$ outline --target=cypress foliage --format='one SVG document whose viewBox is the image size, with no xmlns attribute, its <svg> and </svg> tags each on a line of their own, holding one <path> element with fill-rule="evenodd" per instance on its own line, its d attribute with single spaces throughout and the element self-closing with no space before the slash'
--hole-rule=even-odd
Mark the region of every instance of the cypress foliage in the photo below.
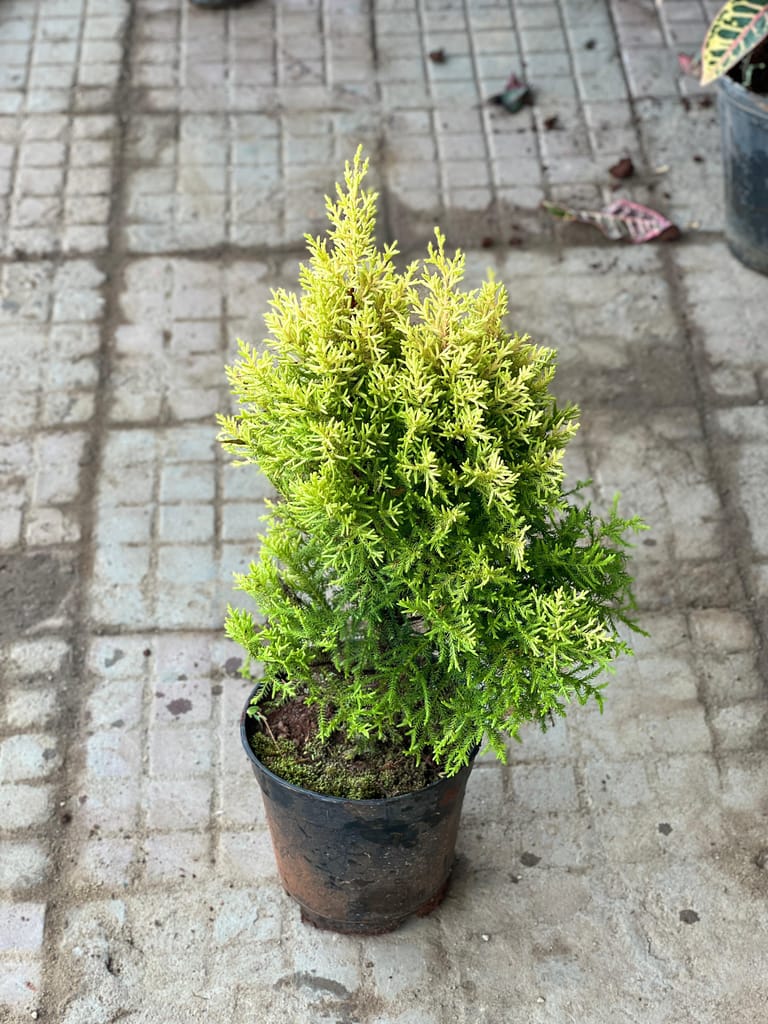
<svg viewBox="0 0 768 1024">
<path fill-rule="evenodd" d="M 563 489 L 562 455 L 577 427 L 575 406 L 559 407 L 550 391 L 556 354 L 505 328 L 506 291 L 491 279 L 474 291 L 461 290 L 464 256 L 449 256 L 439 229 L 426 257 L 397 272 L 394 247 L 375 243 L 376 195 L 362 187 L 368 164 L 359 150 L 327 207 L 331 227 L 327 238 L 307 238 L 310 258 L 300 271 L 301 295 L 275 290 L 266 322 L 271 336 L 262 355 L 241 341 L 238 361 L 226 371 L 241 411 L 219 418 L 222 444 L 242 462 L 258 464 L 280 496 L 269 508 L 259 557 L 236 582 L 261 613 L 230 608 L 226 630 L 263 669 L 268 687 L 278 699 L 303 693 L 318 707 L 322 738 L 340 727 L 353 739 L 397 737 L 416 759 L 430 751 L 448 774 L 457 772 L 484 736 L 502 759 L 504 734 L 515 735 L 523 722 L 563 715 L 570 700 L 603 699 L 597 677 L 618 654 L 631 650 L 617 632 L 621 622 L 634 629 L 626 536 L 643 524 L 619 517 L 615 505 L 605 519 Z"/>
</svg>

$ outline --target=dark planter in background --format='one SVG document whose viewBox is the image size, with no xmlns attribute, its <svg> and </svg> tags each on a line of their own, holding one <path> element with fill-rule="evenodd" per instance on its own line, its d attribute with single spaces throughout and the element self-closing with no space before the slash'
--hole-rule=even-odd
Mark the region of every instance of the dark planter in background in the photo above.
<svg viewBox="0 0 768 1024">
<path fill-rule="evenodd" d="M 727 75 L 719 80 L 719 97 L 725 189 L 725 221 L 726 239 L 732 252 L 745 265 L 762 273 L 768 273 L 768 96 L 752 92 Z"/>
<path fill-rule="evenodd" d="M 413 915 L 425 915 L 439 905 L 448 887 L 464 794 L 471 764 L 454 777 L 443 779 L 417 792 L 387 799 L 355 800 L 324 796 L 288 783 L 271 772 L 255 757 L 248 738 L 258 727 L 258 721 L 246 714 L 250 698 L 240 719 L 241 738 L 262 792 L 278 868 L 284 888 L 300 905 L 303 920 L 320 928 L 349 933 L 376 934 L 393 930 Z"/>
</svg>

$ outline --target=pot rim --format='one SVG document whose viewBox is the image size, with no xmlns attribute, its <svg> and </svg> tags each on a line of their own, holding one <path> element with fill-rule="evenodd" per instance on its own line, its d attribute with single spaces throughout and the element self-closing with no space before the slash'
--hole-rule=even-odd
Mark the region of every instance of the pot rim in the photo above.
<svg viewBox="0 0 768 1024">
<path fill-rule="evenodd" d="M 718 78 L 717 85 L 721 92 L 728 94 L 729 102 L 741 105 L 743 109 L 749 112 L 758 112 L 762 114 L 768 114 L 768 95 L 755 92 L 747 88 L 728 73 Z"/>
<path fill-rule="evenodd" d="M 416 794 L 425 793 L 455 779 L 459 779 L 463 773 L 467 773 L 472 769 L 475 757 L 479 749 L 479 745 L 473 749 L 469 762 L 465 765 L 453 776 L 442 776 L 426 787 L 390 797 L 380 798 L 365 798 L 361 799 L 333 796 L 319 793 L 292 783 L 271 771 L 258 758 L 251 747 L 246 730 L 246 724 L 249 717 L 247 713 L 251 701 L 255 694 L 263 688 L 263 684 L 258 684 L 251 690 L 240 716 L 240 735 L 242 744 L 249 759 L 262 772 L 279 785 L 297 793 L 308 794 L 317 800 L 335 804 L 372 805 L 383 805 L 409 799 Z"/>
</svg>

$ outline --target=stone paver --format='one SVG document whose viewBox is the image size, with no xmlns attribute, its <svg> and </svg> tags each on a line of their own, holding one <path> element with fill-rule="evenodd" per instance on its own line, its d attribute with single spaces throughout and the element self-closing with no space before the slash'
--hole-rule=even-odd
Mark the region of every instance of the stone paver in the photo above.
<svg viewBox="0 0 768 1024">
<path fill-rule="evenodd" d="M 71 114 L 64 112 L 19 114 L 15 117 L 0 117 L 0 154 L 5 153 L 4 165 L 0 170 L 0 189 L 6 212 L 1 241 L 8 256 L 20 252 L 34 254 L 90 252 L 106 249 L 112 179 L 112 163 L 117 120 L 114 114 Z"/>
<path fill-rule="evenodd" d="M 717 118 L 712 95 L 678 73 L 677 52 L 693 52 L 720 0 L 347 0 L 258 0 L 229 11 L 203 12 L 180 0 L 5 0 L 0 6 L 0 1007 L 0 1020 L 81 1024 L 301 1020 L 377 1024 L 565 1024 L 764 1022 L 768 1005 L 765 896 L 768 873 L 765 641 L 768 624 L 768 538 L 765 521 L 768 361 L 765 280 L 740 266 L 724 248 Z M 622 507 L 650 522 L 634 550 L 640 620 L 650 634 L 617 668 L 602 717 L 595 706 L 576 710 L 545 734 L 528 728 L 504 767 L 483 756 L 470 778 L 452 891 L 439 911 L 387 937 L 358 939 L 307 930 L 280 887 L 260 797 L 236 732 L 250 684 L 238 676 L 243 654 L 221 636 L 232 576 L 253 558 L 270 485 L 252 469 L 232 468 L 217 447 L 214 414 L 230 407 L 223 369 L 240 337 L 259 345 L 271 287 L 294 287 L 305 233 L 324 229 L 324 197 L 361 141 L 382 199 L 381 240 L 399 239 L 405 257 L 422 251 L 436 221 L 467 251 L 467 281 L 477 285 L 490 267 L 510 290 L 510 326 L 559 349 L 558 395 L 581 405 L 583 426 L 568 455 L 568 473 L 604 505 L 620 490 Z M 598 207 L 619 195 L 657 206 L 685 230 L 677 245 L 614 246 L 586 228 L 552 223 L 538 208 L 543 198 Z M 513 71 L 531 83 L 534 102 L 513 115 L 490 101 Z M 628 155 L 636 174 L 618 183 L 608 169 Z"/>
</svg>

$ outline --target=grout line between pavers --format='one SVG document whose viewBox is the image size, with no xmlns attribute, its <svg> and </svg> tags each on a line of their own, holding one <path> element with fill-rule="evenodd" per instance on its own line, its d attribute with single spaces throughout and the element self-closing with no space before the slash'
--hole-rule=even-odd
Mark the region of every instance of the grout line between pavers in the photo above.
<svg viewBox="0 0 768 1024">
<path fill-rule="evenodd" d="M 269 261 L 281 262 L 289 258 L 303 259 L 306 255 L 306 245 L 290 242 L 279 245 L 243 246 L 232 243 L 221 243 L 211 247 L 189 249 L 181 247 L 171 247 L 160 250 L 122 250 L 122 264 L 150 259 L 182 259 L 186 261 L 205 263 L 220 260 L 223 265 L 240 260 Z M 106 263 L 111 267 L 119 262 L 110 258 L 110 253 L 115 251 L 111 248 L 63 253 L 58 250 L 33 254 L 19 254 L 13 257 L 0 255 L 0 266 L 14 266 L 21 263 L 36 265 L 42 262 L 52 262 L 58 266 L 89 259 L 100 265 Z M 598 234 L 594 236 L 566 237 L 558 244 L 560 249 L 569 251 L 603 249 L 609 253 L 618 243 L 603 241 Z M 693 247 L 705 249 L 722 239 L 722 231 L 697 230 L 685 236 L 684 246 L 689 249 Z M 553 242 L 546 234 L 526 238 L 525 251 L 538 252 L 552 251 Z M 381 211 L 386 207 L 387 188 L 379 188 Z M 387 218 L 380 211 L 380 222 L 387 227 L 386 239 L 392 241 L 392 233 L 387 224 Z M 407 248 L 421 251 L 423 247 L 421 242 L 413 242 Z M 657 248 L 674 246 L 676 243 L 651 243 Z M 377 140 L 377 152 L 382 152 L 386 145 L 382 140 Z M 480 250 L 481 245 L 467 247 L 461 246 L 464 251 Z M 534 208 L 523 208 L 523 212 L 534 212 Z M 435 222 L 439 224 L 439 215 L 435 214 Z M 430 236 L 425 236 L 425 242 L 430 240 Z"/>
<path fill-rule="evenodd" d="M 211 719 L 214 727 L 213 742 L 211 752 L 211 784 L 208 823 L 208 862 L 215 867 L 221 847 L 221 818 L 223 785 L 222 740 L 226 732 L 225 711 L 227 704 L 220 693 L 213 700 Z M 223 475 L 231 458 L 223 452 L 221 445 L 217 443 L 214 452 L 213 538 L 214 562 L 221 572 L 223 561 L 224 540 L 223 519 L 224 498 Z M 223 291 L 220 313 L 219 340 L 219 352 L 223 368 L 227 360 L 229 341 L 227 326 L 230 320 L 230 289 L 228 281 Z M 215 965 L 206 964 L 205 987 L 209 986 Z M 221 680 L 220 665 L 212 665 L 211 679 Z M 224 399 L 225 387 L 223 376 L 220 392 Z M 228 409 L 223 402 L 220 411 L 224 414 Z"/>
<path fill-rule="evenodd" d="M 77 141 L 73 138 L 74 132 L 75 117 L 83 115 L 70 107 L 65 115 L 70 123 L 64 153 L 64 174 L 61 188 L 62 212 L 66 221 L 66 200 L 72 167 L 71 157 Z M 83 12 L 79 22 L 79 28 L 73 64 L 76 70 L 74 74 L 73 83 L 77 83 L 78 73 L 82 65 L 82 61 L 84 37 L 87 20 L 87 7 Z M 73 84 L 73 88 L 78 88 L 77 84 Z"/>
<path fill-rule="evenodd" d="M 748 529 L 738 529 L 744 523 L 745 513 L 733 498 L 723 471 L 721 460 L 716 451 L 719 434 L 716 418 L 709 410 L 700 367 L 706 365 L 707 356 L 697 339 L 697 332 L 679 311 L 690 307 L 680 269 L 675 260 L 674 252 L 663 250 L 661 259 L 671 298 L 670 306 L 675 312 L 681 337 L 685 340 L 686 357 L 695 395 L 695 405 L 710 471 L 709 475 L 721 506 L 725 513 L 726 529 L 729 535 L 728 549 L 734 551 L 738 579 L 744 595 L 745 611 L 754 629 L 758 642 L 758 661 L 763 679 L 768 678 L 768 651 L 756 600 L 750 582 L 750 567 L 754 558 L 749 541 L 745 544 L 739 542 L 740 536 L 750 537 Z M 712 740 L 717 770 L 720 777 L 722 751 L 721 744 L 712 720 L 712 711 L 703 688 L 701 671 L 697 671 L 698 692 Z M 687 607 L 685 613 L 689 639 L 693 645 L 690 616 L 695 609 Z M 703 666 L 702 657 L 694 644 L 696 667 L 700 670 Z"/>
<path fill-rule="evenodd" d="M 490 117 L 485 108 L 487 101 L 481 99 L 480 114 L 482 126 L 482 133 L 484 156 L 489 172 L 488 181 L 491 194 L 491 208 L 498 208 L 498 184 L 496 178 L 489 139 L 489 134 L 491 130 Z M 481 78 L 479 70 L 475 37 L 471 20 L 471 0 L 464 0 L 463 7 L 467 30 L 470 59 L 474 78 L 477 85 L 477 93 L 481 96 Z"/>
<path fill-rule="evenodd" d="M 539 126 L 534 115 L 534 130 L 533 134 L 536 151 L 536 158 L 542 171 L 542 181 L 544 194 L 550 201 L 553 197 L 553 184 L 550 179 L 549 162 L 545 157 L 542 147 Z M 585 100 L 579 89 L 580 81 L 573 57 L 573 45 L 567 45 L 566 49 L 571 76 L 576 86 L 578 104 L 583 115 Z M 563 15 L 562 0 L 556 0 L 556 5 L 560 28 L 566 40 L 570 43 L 568 26 Z M 515 31 L 523 65 L 526 65 L 526 49 L 523 44 L 524 36 L 515 20 Z M 564 247 L 560 236 L 563 232 L 556 232 L 553 225 L 551 229 L 555 246 L 559 250 Z M 589 147 L 592 152 L 592 143 L 588 136 Z"/>
<path fill-rule="evenodd" d="M 123 254 L 120 237 L 125 190 L 121 179 L 128 126 L 126 97 L 130 86 L 131 41 L 136 8 L 130 4 L 123 27 L 123 56 L 120 76 L 114 92 L 113 107 L 117 112 L 117 131 L 111 160 L 112 186 L 110 194 L 109 247 L 105 255 L 83 254 L 57 255 L 57 266 L 73 261 L 89 258 L 106 274 L 101 288 L 105 301 L 100 321 L 100 345 L 98 355 L 98 374 L 93 413 L 88 423 L 90 459 L 81 470 L 80 487 L 81 527 L 78 588 L 73 619 L 73 677 L 79 683 L 69 691 L 63 712 L 59 717 L 60 732 L 78 737 L 88 694 L 88 647 L 92 629 L 89 613 L 89 588 L 95 555 L 94 539 L 97 513 L 96 506 L 103 445 L 108 424 L 109 381 L 114 345 L 113 336 L 122 281 Z M 80 847 L 79 836 L 59 839 L 52 853 L 51 875 L 59 881 L 56 902 L 48 903 L 43 946 L 43 983 L 40 995 L 40 1003 L 46 1016 L 52 1018 L 51 1007 L 61 1008 L 65 999 L 71 994 L 69 975 L 59 973 L 58 949 L 65 928 L 68 905 L 58 894 L 67 890 L 66 880 L 76 862 L 72 852 Z M 56 799 L 71 799 L 75 791 L 75 783 L 84 758 L 84 745 L 78 750 L 75 743 L 65 757 Z"/>
<path fill-rule="evenodd" d="M 22 147 L 22 139 L 13 148 L 9 172 L 9 180 L 13 187 L 6 197 L 7 204 L 6 209 L 5 223 L 0 238 L 0 264 L 7 262 L 11 264 L 18 262 L 17 254 L 13 253 L 7 257 L 11 220 L 19 177 L 20 163 L 20 155 Z M 29 51 L 25 67 L 23 86 L 23 93 L 26 99 L 29 88 L 29 79 L 33 64 L 33 56 L 40 14 L 39 8 L 36 7 L 32 16 L 32 32 Z M 15 114 L 16 126 L 18 131 L 26 112 L 20 107 Z M 35 261 L 40 259 L 36 256 Z"/>
</svg>

